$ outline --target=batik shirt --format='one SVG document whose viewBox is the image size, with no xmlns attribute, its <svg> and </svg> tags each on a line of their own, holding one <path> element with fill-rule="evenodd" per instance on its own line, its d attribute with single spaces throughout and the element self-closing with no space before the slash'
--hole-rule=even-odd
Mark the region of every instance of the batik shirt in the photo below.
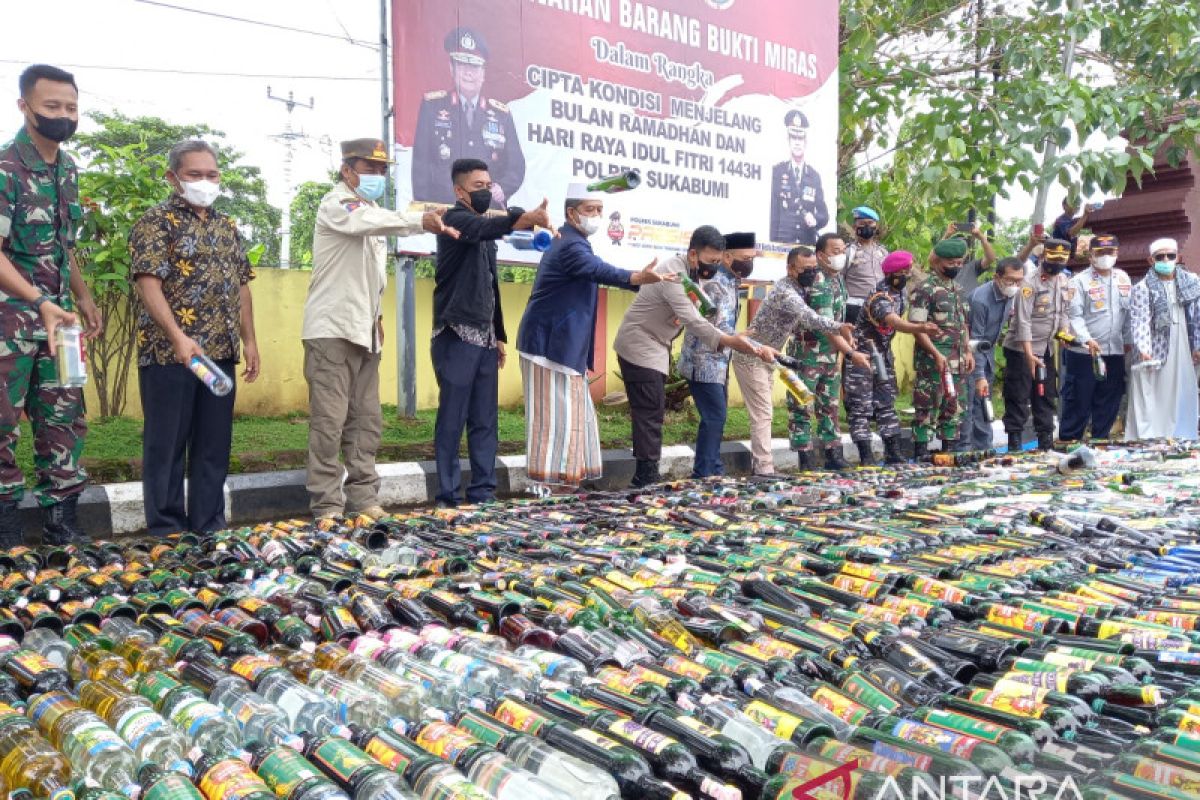
<svg viewBox="0 0 1200 800">
<path fill-rule="evenodd" d="M 727 349 L 715 350 L 702 342 L 693 334 L 686 332 L 678 364 L 678 371 L 683 378 L 698 383 L 717 383 L 722 384 L 726 382 L 731 351 Z M 702 282 L 701 287 L 716 307 L 716 315 L 709 320 L 724 333 L 733 335 L 739 311 L 738 279 L 722 266 L 718 268 L 716 274 L 712 279 Z"/>
</svg>

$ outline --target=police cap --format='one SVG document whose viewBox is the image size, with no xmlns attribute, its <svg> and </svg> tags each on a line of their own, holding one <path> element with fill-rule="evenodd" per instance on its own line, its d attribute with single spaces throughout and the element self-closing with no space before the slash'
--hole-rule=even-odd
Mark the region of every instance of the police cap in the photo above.
<svg viewBox="0 0 1200 800">
<path fill-rule="evenodd" d="M 444 41 L 444 47 L 452 60 L 471 65 L 480 66 L 485 64 L 489 55 L 487 47 L 484 41 L 476 30 L 466 27 L 457 27 L 448 33 Z"/>
<path fill-rule="evenodd" d="M 787 112 L 784 119 L 784 123 L 788 130 L 789 134 L 800 135 L 807 135 L 807 130 L 809 126 L 808 120 L 805 114 L 798 110 L 794 109 Z"/>
<path fill-rule="evenodd" d="M 364 138 L 340 142 L 340 146 L 343 160 L 358 159 L 388 163 L 393 163 L 389 158 L 388 152 L 384 142 L 375 138 Z"/>
</svg>

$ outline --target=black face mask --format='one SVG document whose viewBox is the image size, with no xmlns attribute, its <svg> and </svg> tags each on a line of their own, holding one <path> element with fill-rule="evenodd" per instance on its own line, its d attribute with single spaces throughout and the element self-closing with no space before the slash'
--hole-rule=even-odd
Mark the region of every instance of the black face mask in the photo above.
<svg viewBox="0 0 1200 800">
<path fill-rule="evenodd" d="M 471 208 L 479 214 L 483 214 L 487 212 L 491 205 L 492 201 L 492 194 L 490 189 L 480 189 L 469 193 Z"/>
<path fill-rule="evenodd" d="M 856 233 L 861 239 L 868 240 L 872 238 L 876 235 L 877 229 L 874 227 L 864 226 L 855 228 Z"/>
<path fill-rule="evenodd" d="M 961 267 L 945 267 L 942 271 L 945 278 L 952 280 L 956 278 L 961 273 Z"/>
<path fill-rule="evenodd" d="M 908 275 L 904 274 L 896 274 L 888 276 L 888 284 L 891 289 L 897 292 L 902 291 L 908 282 Z"/>
<path fill-rule="evenodd" d="M 1066 265 L 1062 263 L 1058 263 L 1046 261 L 1042 263 L 1041 268 L 1045 274 L 1055 276 L 1061 273 L 1065 269 Z"/>
<path fill-rule="evenodd" d="M 720 265 L 720 262 L 706 263 L 698 260 L 696 271 L 697 276 L 702 280 L 710 280 L 715 276 Z"/>
<path fill-rule="evenodd" d="M 748 278 L 752 272 L 754 267 L 754 261 L 750 258 L 749 260 L 735 261 L 731 262 L 730 270 L 740 279 Z"/>
<path fill-rule="evenodd" d="M 38 134 L 52 141 L 60 143 L 65 142 L 73 136 L 77 129 L 78 121 L 65 117 L 50 118 L 34 112 L 35 123 L 34 128 Z"/>
<path fill-rule="evenodd" d="M 796 279 L 797 284 L 805 288 L 809 288 L 815 285 L 818 273 L 818 270 L 814 269 L 809 269 L 799 273 Z"/>
</svg>

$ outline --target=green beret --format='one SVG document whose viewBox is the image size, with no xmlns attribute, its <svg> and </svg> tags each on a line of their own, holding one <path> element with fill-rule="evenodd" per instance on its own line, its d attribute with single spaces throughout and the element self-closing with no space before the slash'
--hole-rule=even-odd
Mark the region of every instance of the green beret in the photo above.
<svg viewBox="0 0 1200 800">
<path fill-rule="evenodd" d="M 965 240 L 960 238 L 951 238 L 940 241 L 935 247 L 933 251 L 936 256 L 948 259 L 956 259 L 965 257 L 968 248 Z"/>
</svg>

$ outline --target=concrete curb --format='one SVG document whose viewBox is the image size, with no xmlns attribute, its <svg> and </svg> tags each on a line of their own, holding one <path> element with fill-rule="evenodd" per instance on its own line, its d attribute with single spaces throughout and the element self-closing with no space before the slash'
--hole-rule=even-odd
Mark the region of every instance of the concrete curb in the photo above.
<svg viewBox="0 0 1200 800">
<path fill-rule="evenodd" d="M 310 516 L 304 470 L 283 471 L 232 475 L 226 481 L 226 514 L 231 525 L 243 525 L 268 520 Z M 96 538 L 140 532 L 145 525 L 141 482 L 90 486 L 82 495 L 79 504 L 80 523 Z M 437 478 L 434 461 L 378 464 L 377 469 L 381 479 L 380 504 L 389 508 L 433 503 Z M 497 489 L 500 496 L 523 495 L 529 488 L 525 456 L 500 456 L 497 460 Z M 600 490 L 627 488 L 634 473 L 635 461 L 628 450 L 610 450 L 603 453 L 604 475 L 597 483 Z M 690 474 L 695 452 L 690 445 L 676 445 L 664 447 L 659 469 L 664 478 L 687 478 Z M 728 474 L 749 474 L 751 466 L 749 441 L 724 442 L 721 455 Z M 773 439 L 772 446 L 777 471 L 793 470 L 797 460 L 786 439 Z M 27 534 L 33 539 L 40 535 L 41 518 L 31 498 L 27 496 L 22 505 Z M 853 463 L 858 461 L 858 452 L 848 435 L 841 436 L 845 459 Z M 993 432 L 994 446 L 1004 446 L 1008 442 L 1000 422 L 995 422 Z M 470 465 L 464 458 L 461 463 L 464 485 L 469 481 Z M 882 442 L 876 434 L 872 443 L 876 454 L 882 454 Z M 912 433 L 905 429 L 904 438 L 909 441 Z"/>
</svg>

